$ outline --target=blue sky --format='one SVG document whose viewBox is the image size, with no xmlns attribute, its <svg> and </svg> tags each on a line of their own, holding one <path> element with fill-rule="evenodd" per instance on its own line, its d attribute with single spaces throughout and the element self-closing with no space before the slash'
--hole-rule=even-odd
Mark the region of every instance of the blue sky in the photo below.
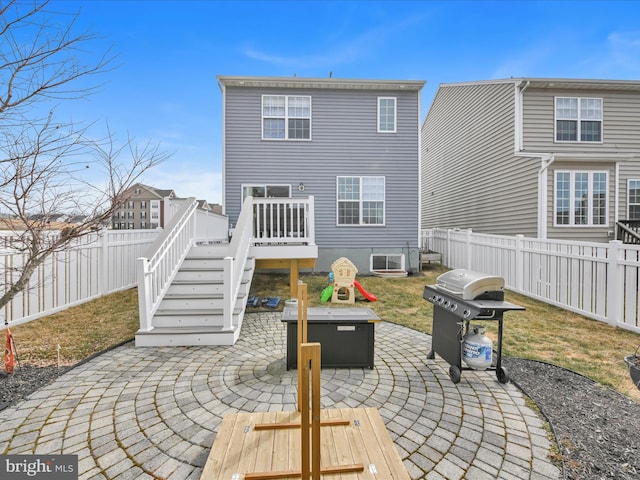
<svg viewBox="0 0 640 480">
<path fill-rule="evenodd" d="M 216 75 L 327 77 L 332 71 L 334 78 L 416 79 L 428 82 L 422 92 L 421 119 L 425 116 L 439 84 L 514 77 L 548 77 L 640 80 L 640 1 L 305 1 L 121 0 L 52 0 L 52 5 L 61 12 L 79 12 L 78 28 L 87 28 L 101 37 L 89 46 L 94 53 L 110 47 L 117 56 L 117 68 L 101 74 L 102 89 L 87 99 L 65 102 L 61 111 L 75 122 L 108 124 L 121 138 L 130 133 L 139 142 L 158 142 L 164 150 L 174 153 L 168 161 L 147 173 L 143 182 L 161 188 L 173 188 L 179 196 L 194 196 L 221 203 L 222 154 L 221 139 L 221 94 L 216 81 Z"/>
</svg>

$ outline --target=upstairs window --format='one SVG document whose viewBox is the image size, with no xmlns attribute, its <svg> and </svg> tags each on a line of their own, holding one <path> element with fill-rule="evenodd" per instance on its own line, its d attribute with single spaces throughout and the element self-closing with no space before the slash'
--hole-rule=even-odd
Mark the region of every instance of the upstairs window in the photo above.
<svg viewBox="0 0 640 480">
<path fill-rule="evenodd" d="M 311 131 L 310 127 L 311 117 L 311 96 L 262 95 L 262 138 L 269 140 L 309 140 Z"/>
<path fill-rule="evenodd" d="M 607 225 L 607 213 L 608 197 L 607 193 L 608 177 L 607 172 L 587 171 L 557 171 L 555 175 L 555 226 L 590 226 Z"/>
<path fill-rule="evenodd" d="M 396 133 L 396 97 L 378 97 L 378 127 L 377 129 L 378 133 Z"/>
<path fill-rule="evenodd" d="M 556 128 L 555 139 L 559 142 L 602 142 L 602 122 L 603 118 L 602 105 L 602 98 L 555 97 L 555 108 Z"/>
<path fill-rule="evenodd" d="M 375 177 L 337 177 L 337 209 L 338 225 L 384 225 L 385 185 L 385 177 Z"/>
<path fill-rule="evenodd" d="M 628 211 L 627 220 L 640 220 L 640 180 L 636 179 L 628 180 Z"/>
</svg>

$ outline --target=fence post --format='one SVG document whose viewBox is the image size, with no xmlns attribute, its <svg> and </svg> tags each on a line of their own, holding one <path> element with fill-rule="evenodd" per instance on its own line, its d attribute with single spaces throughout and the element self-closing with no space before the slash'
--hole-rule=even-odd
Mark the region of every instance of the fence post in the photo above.
<svg viewBox="0 0 640 480">
<path fill-rule="evenodd" d="M 109 230 L 104 229 L 102 233 L 101 246 L 101 271 L 102 273 L 99 277 L 101 283 L 99 287 L 99 292 L 103 295 L 109 294 L 109 273 L 112 269 L 109 263 L 109 247 L 110 243 L 108 238 L 109 236 Z"/>
<path fill-rule="evenodd" d="M 522 234 L 517 234 L 515 237 L 516 242 L 515 247 L 515 263 L 514 267 L 515 283 L 515 288 L 518 293 L 522 292 L 523 288 L 524 263 L 522 250 L 522 246 L 524 235 Z"/>
<path fill-rule="evenodd" d="M 150 312 L 151 298 L 151 294 L 150 275 L 148 275 L 148 266 L 149 262 L 147 258 L 142 257 L 137 259 L 138 300 L 139 304 L 140 331 L 152 331 L 152 324 Z"/>
<path fill-rule="evenodd" d="M 622 278 L 623 271 L 620 267 L 620 254 L 623 243 L 619 240 L 609 241 L 608 248 L 608 264 L 607 283 L 606 306 L 606 313 L 607 323 L 615 327 L 619 323 L 623 323 L 622 317 L 624 293 L 624 282 Z"/>
<path fill-rule="evenodd" d="M 228 256 L 223 259 L 223 330 L 228 331 L 233 330 L 233 312 L 235 301 L 232 297 L 234 278 L 234 258 Z"/>
</svg>

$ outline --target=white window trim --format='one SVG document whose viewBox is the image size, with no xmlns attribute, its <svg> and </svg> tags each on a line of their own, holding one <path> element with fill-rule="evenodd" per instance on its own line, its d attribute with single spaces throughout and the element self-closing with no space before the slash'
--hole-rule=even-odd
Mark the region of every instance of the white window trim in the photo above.
<svg viewBox="0 0 640 480">
<path fill-rule="evenodd" d="M 308 142 L 312 140 L 312 97 L 308 95 L 292 95 L 270 94 L 263 94 L 261 97 L 261 139 L 265 141 L 277 141 L 296 142 L 294 141 Z M 290 118 L 288 114 L 289 100 L 290 97 L 301 97 L 309 99 L 309 138 L 297 138 L 289 139 L 288 119 Z M 285 97 L 285 106 L 284 108 L 285 112 L 284 117 L 264 117 L 264 97 L 273 97 L 275 96 Z M 277 138 L 265 137 L 264 132 L 264 122 L 265 118 L 283 118 L 285 121 L 285 138 Z M 293 118 L 307 118 L 305 117 L 290 117 Z"/>
<path fill-rule="evenodd" d="M 554 99 L 554 143 L 569 144 L 581 143 L 586 144 L 602 144 L 604 141 L 604 103 L 603 98 L 597 97 L 579 97 L 557 96 Z M 601 104 L 600 133 L 600 141 L 585 141 L 581 140 L 581 117 L 580 100 L 584 100 L 600 100 Z M 578 119 L 557 118 L 557 102 L 559 98 L 576 98 L 578 101 Z M 557 124 L 558 120 L 575 120 L 577 124 L 576 140 L 557 140 Z M 590 119 L 584 119 L 588 121 Z"/>
<path fill-rule="evenodd" d="M 555 170 L 554 175 L 553 223 L 554 227 L 563 228 L 607 228 L 609 224 L 609 172 L 605 170 Z M 589 174 L 589 181 L 588 186 L 589 190 L 588 217 L 588 224 L 575 224 L 575 219 L 574 208 L 572 203 L 575 196 L 575 173 L 585 173 Z M 570 207 L 569 224 L 561 224 L 557 223 L 557 209 L 558 187 L 557 175 L 561 173 L 568 173 L 570 176 Z M 606 178 L 605 222 L 602 224 L 593 224 L 593 174 L 604 174 Z"/>
<path fill-rule="evenodd" d="M 626 211 L 626 216 L 627 220 L 630 220 L 630 205 L 631 207 L 630 198 L 631 182 L 639 182 L 640 184 L 640 178 L 633 178 L 627 180 L 627 197 L 626 202 L 627 206 Z M 634 203 L 633 205 L 638 205 Z"/>
<path fill-rule="evenodd" d="M 362 176 L 352 175 L 341 175 L 336 178 L 336 226 L 343 227 L 384 227 L 386 224 L 386 177 L 382 175 L 366 175 Z M 362 221 L 362 189 L 360 190 L 359 209 L 359 223 L 355 224 L 343 224 L 339 223 L 339 179 L 342 178 L 359 178 L 361 186 L 362 184 L 362 178 L 382 178 L 384 182 L 384 189 L 382 223 L 378 224 L 364 223 Z"/>
<path fill-rule="evenodd" d="M 278 184 L 272 183 L 264 184 L 250 183 L 245 184 L 241 184 L 240 189 L 240 198 L 241 206 L 244 201 L 243 193 L 245 188 L 248 187 L 252 188 L 255 187 L 260 187 L 265 189 L 265 194 L 268 187 L 284 187 L 288 188 L 289 192 L 288 197 L 278 197 L 281 198 L 291 198 L 292 187 L 291 184 Z M 256 198 L 271 198 L 270 197 L 263 197 L 253 197 Z"/>
<path fill-rule="evenodd" d="M 391 97 L 388 96 L 384 97 L 377 97 L 377 118 L 376 116 L 377 123 L 376 127 L 377 129 L 377 133 L 385 134 L 388 133 L 390 134 L 397 133 L 397 97 Z M 381 114 L 381 107 L 380 109 L 381 100 L 388 100 L 390 99 L 394 100 L 394 126 L 393 130 L 380 130 L 381 120 L 380 116 Z"/>
<path fill-rule="evenodd" d="M 392 271 L 397 269 L 391 269 L 387 268 L 383 269 L 374 269 L 374 257 L 387 257 L 386 263 L 388 267 L 388 257 L 400 257 L 400 270 L 405 271 L 405 255 L 402 253 L 387 253 L 389 254 L 381 253 L 371 253 L 370 256 L 370 269 L 369 267 L 370 272 L 379 271 L 377 272 Z"/>
</svg>

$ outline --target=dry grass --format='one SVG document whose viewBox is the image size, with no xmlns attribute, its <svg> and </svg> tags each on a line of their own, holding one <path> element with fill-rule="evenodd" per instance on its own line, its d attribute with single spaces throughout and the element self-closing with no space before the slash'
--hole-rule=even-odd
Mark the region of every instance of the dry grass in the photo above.
<svg viewBox="0 0 640 480">
<path fill-rule="evenodd" d="M 506 312 L 504 323 L 503 354 L 544 361 L 571 369 L 613 388 L 640 402 L 640 392 L 631 381 L 623 357 L 635 351 L 640 341 L 640 335 L 610 326 L 507 291 L 506 300 L 526 307 L 526 312 Z M 133 338 L 138 326 L 137 298 L 135 289 L 117 293 L 33 322 L 12 328 L 22 362 L 39 365 L 56 364 L 58 357 L 57 346 L 60 345 L 60 364 L 73 364 L 108 347 Z M 435 278 L 446 270 L 439 267 L 432 267 L 419 276 L 400 278 L 382 278 L 360 275 L 358 279 L 365 289 L 377 296 L 378 302 L 366 303 L 358 293 L 356 306 L 372 307 L 383 320 L 402 325 L 431 334 L 432 305 L 421 297 L 425 285 L 435 283 Z M 288 274 L 256 273 L 250 293 L 262 296 L 278 296 L 284 299 L 289 298 Z M 308 285 L 309 301 L 312 306 L 321 306 L 320 294 L 328 281 L 324 275 L 304 275 L 300 278 Z M 496 322 L 483 322 L 495 340 Z"/>
<path fill-rule="evenodd" d="M 599 322 L 511 292 L 506 292 L 506 300 L 525 307 L 525 312 L 507 312 L 504 317 L 503 354 L 542 361 L 568 368 L 613 388 L 640 402 L 640 392 L 630 379 L 624 356 L 635 351 L 640 343 L 640 335 Z M 431 267 L 423 272 L 423 276 L 413 276 L 402 278 L 382 278 L 370 276 L 358 276 L 358 280 L 365 289 L 377 296 L 378 302 L 368 303 L 356 292 L 357 306 L 366 306 L 371 308 L 384 320 L 402 325 L 431 334 L 433 305 L 423 299 L 424 285 L 435 283 L 437 276 L 447 270 L 440 267 Z M 251 292 L 264 296 L 277 296 L 288 298 L 287 275 L 256 274 Z M 309 303 L 313 306 L 321 306 L 320 293 L 327 283 L 326 276 L 311 275 L 300 277 L 308 285 Z M 488 335 L 497 340 L 497 321 L 473 322 L 487 326 Z"/>
<path fill-rule="evenodd" d="M 10 328 L 15 340 L 20 362 L 33 365 L 72 365 L 96 353 L 133 338 L 139 326 L 139 319 L 137 307 L 137 290 L 133 289 L 112 294 L 98 299 L 37 320 Z"/>
</svg>

